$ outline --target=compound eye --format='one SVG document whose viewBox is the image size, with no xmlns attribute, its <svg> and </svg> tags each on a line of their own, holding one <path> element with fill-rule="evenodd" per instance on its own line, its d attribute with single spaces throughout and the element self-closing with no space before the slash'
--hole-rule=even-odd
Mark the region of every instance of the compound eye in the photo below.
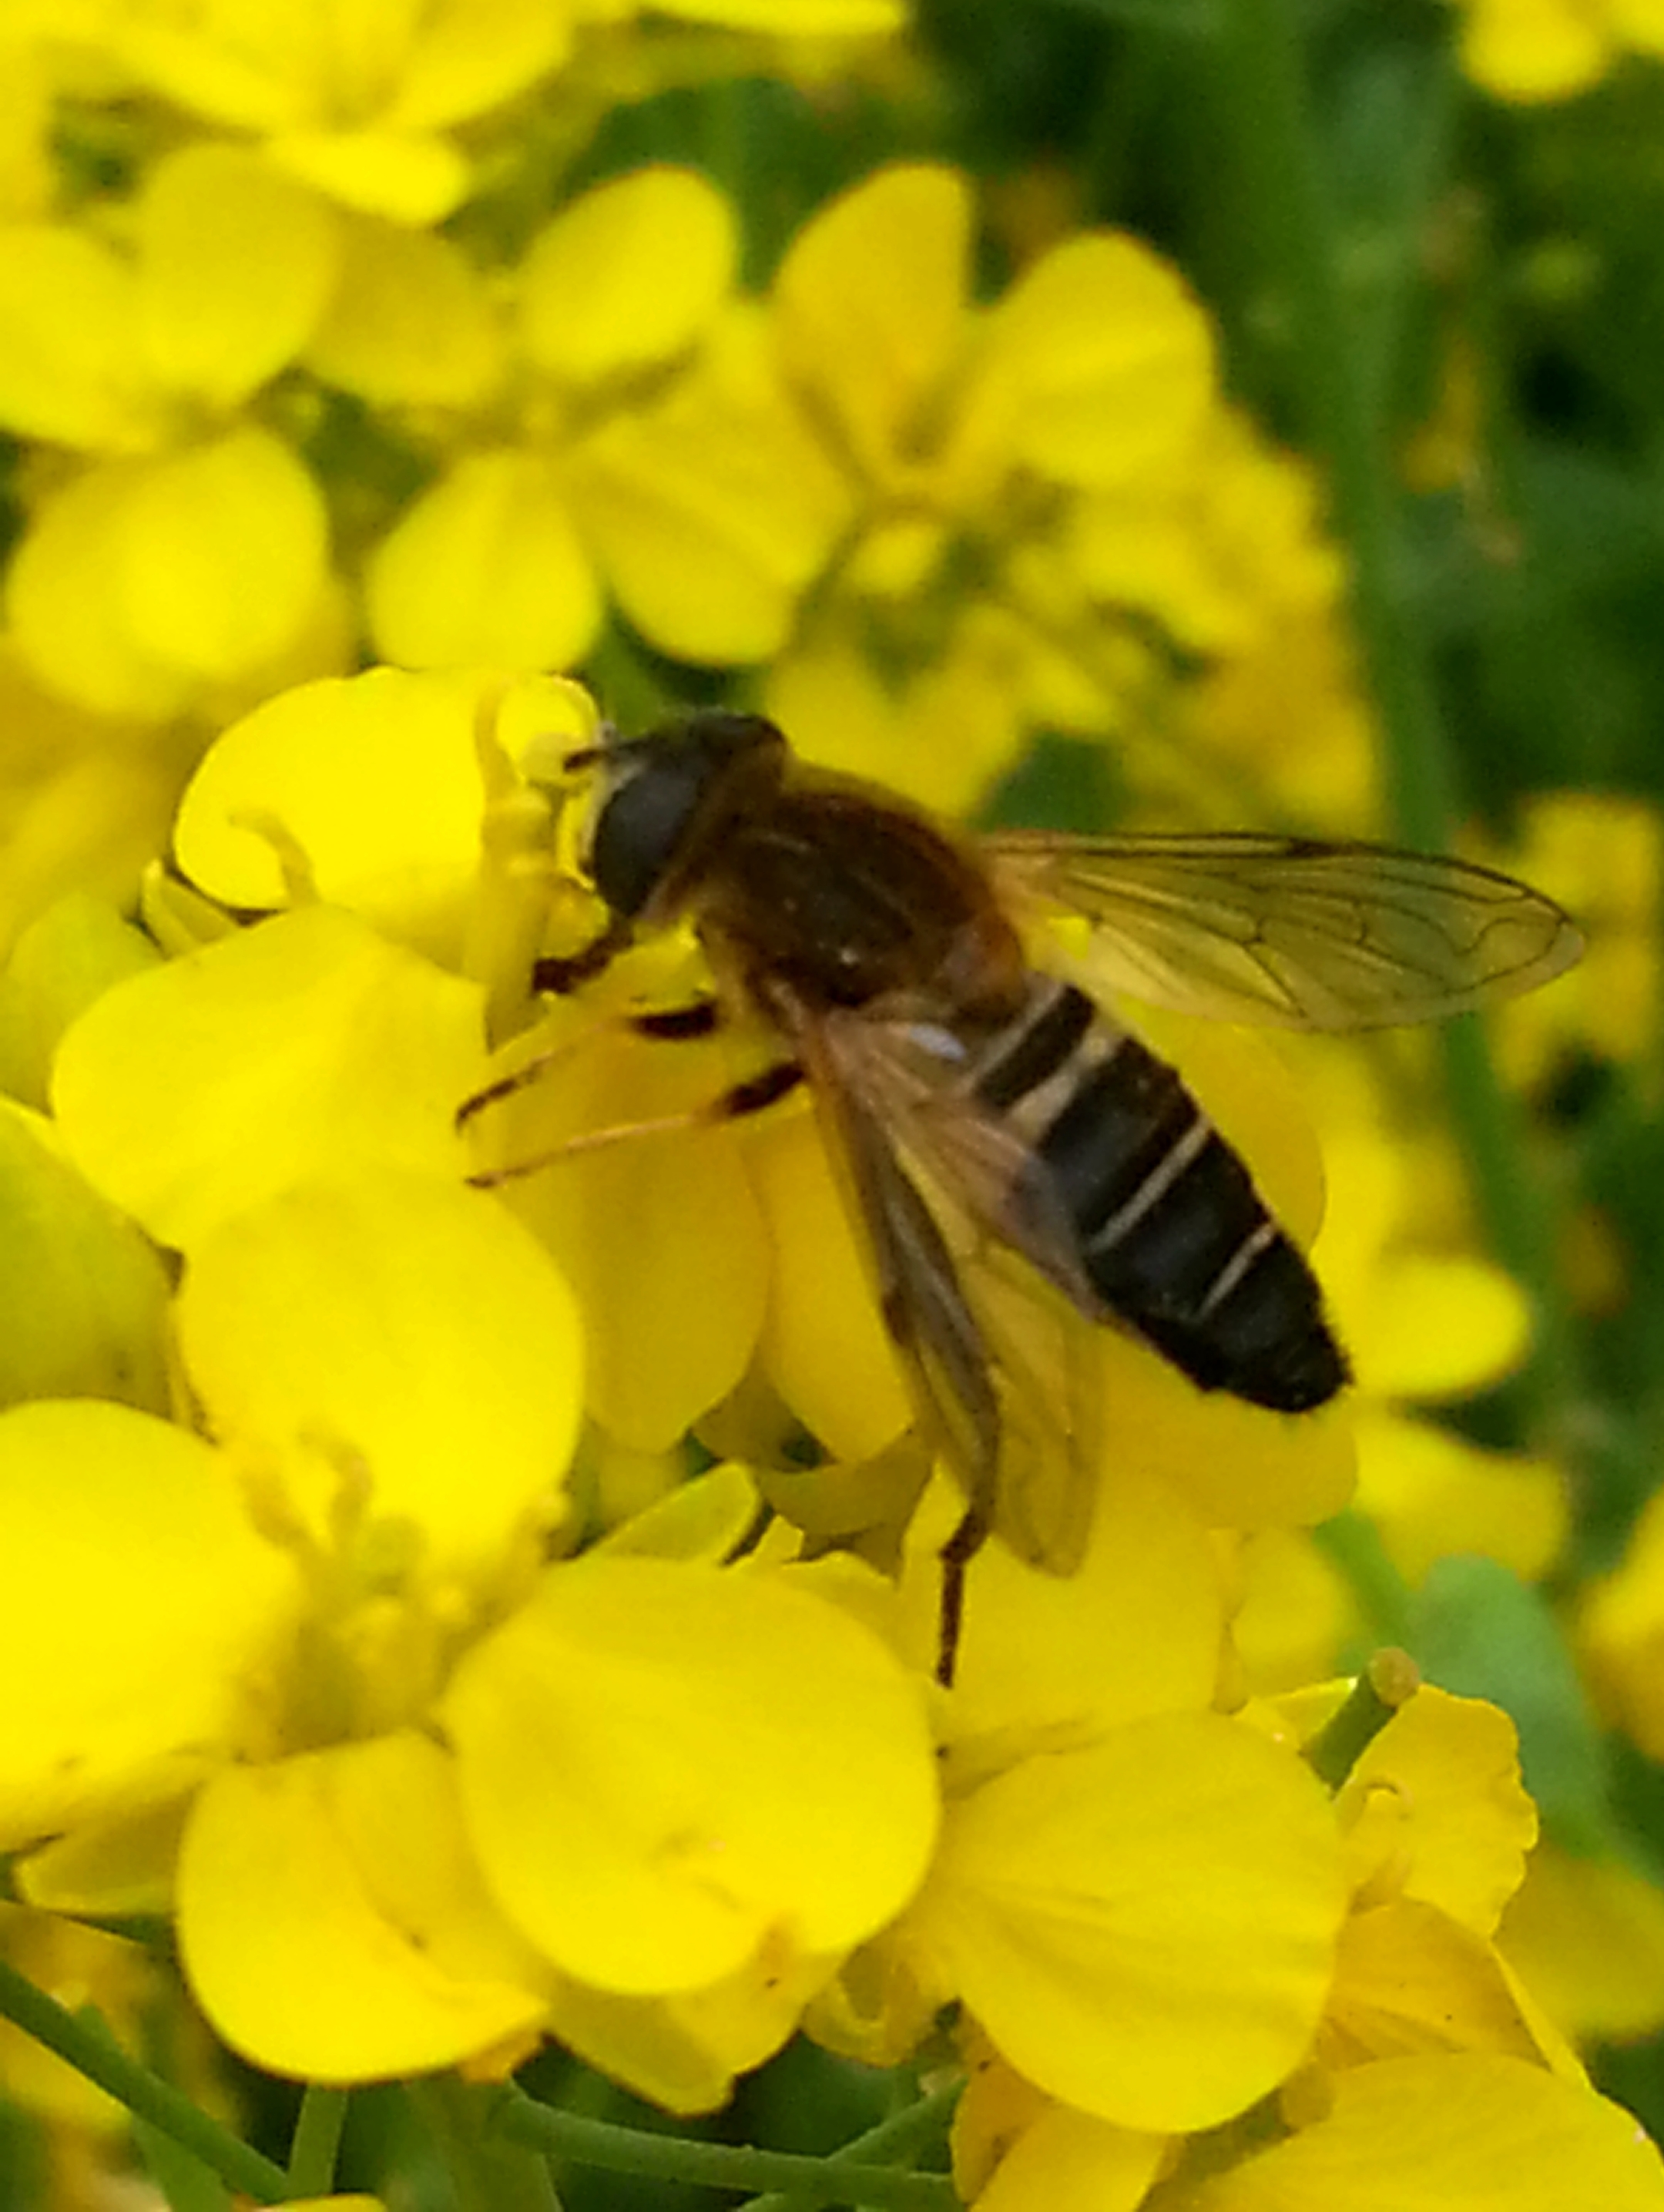
<svg viewBox="0 0 1664 2212">
<path fill-rule="evenodd" d="M 715 763 L 691 749 L 654 748 L 623 763 L 620 778 L 603 797 L 595 817 L 588 863 L 597 891 L 613 912 L 629 920 L 638 917 L 676 866 L 714 778 Z"/>
<path fill-rule="evenodd" d="M 717 709 L 694 713 L 610 750 L 608 782 L 598 806 L 589 842 L 588 865 L 597 890 L 614 913 L 629 921 L 640 917 L 665 884 L 685 868 L 743 791 L 754 788 L 756 770 L 777 779 L 786 757 L 786 742 L 777 729 L 760 717 Z"/>
</svg>

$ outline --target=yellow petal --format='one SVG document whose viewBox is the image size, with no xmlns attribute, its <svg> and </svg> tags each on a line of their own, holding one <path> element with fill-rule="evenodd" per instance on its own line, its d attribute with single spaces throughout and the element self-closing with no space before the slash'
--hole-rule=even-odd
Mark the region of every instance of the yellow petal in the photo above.
<svg viewBox="0 0 1664 2212">
<path fill-rule="evenodd" d="M 1206 1531 L 1181 1496 L 1154 1474 L 1115 1463 L 1113 1450 L 1103 1471 L 1087 1553 L 1078 1572 L 1060 1578 L 1027 1566 L 998 1540 L 985 1547 L 969 1570 L 950 1723 L 955 1741 L 1004 1730 L 1099 1729 L 1160 1712 L 1203 1710 L 1213 1696 L 1224 1627 L 1222 1592 Z M 957 1491 L 944 1484 L 910 1528 L 902 1592 L 910 1607 L 917 1661 L 927 1670 L 933 1662 L 941 1579 L 938 1552 L 963 1507 Z"/>
<path fill-rule="evenodd" d="M 4 583 L 5 607 L 18 651 L 30 672 L 46 690 L 96 714 L 158 721 L 179 712 L 199 689 L 188 669 L 165 662 L 132 631 L 125 601 L 128 515 L 149 465 L 120 462 L 93 468 L 43 501 L 12 555 Z"/>
<path fill-rule="evenodd" d="M 1664 2020 L 1664 1896 L 1655 1881 L 1618 1860 L 1573 1856 L 1546 1838 L 1531 1856 L 1524 1881 L 1504 1913 L 1499 1938 L 1507 1954 L 1558 2024 L 1581 2037 L 1626 2040 L 1653 2033 Z"/>
<path fill-rule="evenodd" d="M 166 1339 L 167 1275 L 158 1255 L 131 1223 L 99 1196 L 61 1157 L 46 1121 L 0 1097 L 0 1246 L 7 1255 L 0 1277 L 0 1404 L 58 1396 L 94 1396 L 121 1401 L 160 1414 L 170 1405 Z"/>
<path fill-rule="evenodd" d="M 1464 1255 L 1402 1253 L 1383 1259 L 1351 1319 L 1359 1379 L 1370 1391 L 1423 1400 L 1461 1396 L 1503 1379 L 1524 1357 L 1531 1334 L 1529 1307 L 1514 1280 L 1493 1264 Z"/>
<path fill-rule="evenodd" d="M 250 151 L 228 145 L 198 143 L 168 155 L 149 173 L 137 207 L 139 342 L 158 383 L 217 409 L 234 409 L 295 359 L 320 316 L 335 276 L 337 228 L 332 210 Z"/>
<path fill-rule="evenodd" d="M 911 1402 L 881 1319 L 870 1267 L 857 1246 L 846 1200 L 836 1185 L 813 1116 L 796 1114 L 768 1117 L 768 1125 L 747 1133 L 744 1160 L 768 1223 L 771 1251 L 768 1310 L 759 1349 L 767 1372 L 787 1404 L 835 1458 L 865 1460 L 892 1442 L 913 1419 Z"/>
<path fill-rule="evenodd" d="M 656 408 L 619 415 L 575 450 L 569 464 L 574 505 L 623 610 L 657 646 L 683 659 L 715 663 L 763 659 L 780 647 L 805 590 L 829 556 L 850 512 L 852 495 L 781 386 L 755 319 L 738 312 L 727 317 L 698 363 Z"/>
<path fill-rule="evenodd" d="M 466 158 L 444 137 L 414 131 L 367 128 L 358 130 L 282 131 L 266 142 L 270 160 L 349 210 L 401 222 L 424 226 L 443 221 L 466 197 L 471 179 Z"/>
<path fill-rule="evenodd" d="M 191 1799 L 180 1796 L 87 1820 L 20 1862 L 16 1872 L 19 1894 L 46 1910 L 94 1918 L 160 1917 L 171 1915 L 174 1900 L 174 1878 L 179 1841 Z"/>
<path fill-rule="evenodd" d="M 118 517 L 120 606 L 136 651 L 203 679 L 228 680 L 280 655 L 301 635 L 323 590 L 326 574 L 327 525 L 322 498 L 309 473 L 286 446 L 266 431 L 246 426 L 210 443 L 159 460 L 134 474 Z"/>
<path fill-rule="evenodd" d="M 1343 1814 L 1376 1788 L 1395 1792 L 1406 1822 L 1401 1848 L 1408 1856 L 1400 1882 L 1406 1893 L 1436 1905 L 1480 1936 L 1493 1932 L 1503 1905 L 1517 1887 L 1537 1832 L 1537 1813 L 1520 1779 L 1517 1735 L 1511 1719 L 1494 1705 L 1423 1685 L 1358 1756 L 1338 1802 Z"/>
<path fill-rule="evenodd" d="M 94 1401 L 38 1402 L 0 1414 L 0 1507 L 8 1536 L 0 1552 L 0 1641 L 11 1680 L 30 1686 L 15 1703 L 0 1743 L 0 1844 L 13 1849 L 94 1816 L 154 1803 L 189 1788 L 237 1742 L 261 1680 L 292 1624 L 296 1593 L 288 1560 L 255 1534 L 220 1457 L 198 1437 L 137 1411 Z"/>
<path fill-rule="evenodd" d="M 1335 1982 L 1324 2025 L 1325 2049 L 1345 2063 L 1466 2050 L 1491 2051 L 1540 2064 L 1543 2054 L 1492 1946 L 1434 1907 L 1406 1898 L 1350 1916 L 1340 1937 Z"/>
<path fill-rule="evenodd" d="M 546 1172 L 511 1182 L 504 1197 L 550 1247 L 578 1297 L 589 1345 L 589 1404 L 597 1419 L 623 1444 L 644 1451 L 664 1450 L 738 1384 L 753 1354 L 762 1319 L 770 1262 L 768 1239 L 732 1130 L 708 1128 L 635 1136 L 586 1156 L 553 1159 Z M 490 1165 L 536 1161 L 567 1137 L 694 1109 L 720 1092 L 729 1078 L 721 1052 L 689 1044 L 665 1046 L 603 1028 L 577 1037 L 562 1062 L 505 1105 L 482 1134 Z"/>
<path fill-rule="evenodd" d="M 476 733 L 482 713 L 496 703 L 559 728 L 570 721 L 564 692 L 551 684 L 517 685 L 499 702 L 501 686 L 464 677 L 415 676 L 379 668 L 349 679 L 328 679 L 282 692 L 228 728 L 208 750 L 180 801 L 173 847 L 180 869 L 197 884 L 234 908 L 262 909 L 288 904 L 292 892 L 268 824 L 303 853 L 313 893 L 371 918 L 389 936 L 455 964 L 478 871 L 484 805 Z"/>
<path fill-rule="evenodd" d="M 966 329 L 965 292 L 970 234 L 970 200 L 965 179 L 947 167 L 901 163 L 880 170 L 817 213 L 795 240 L 776 276 L 774 299 L 782 356 L 794 376 L 811 386 L 834 412 L 859 468 L 883 478 L 914 452 L 923 409 L 953 364 Z"/>
<path fill-rule="evenodd" d="M 152 442 L 159 424 L 134 357 L 131 339 L 136 298 L 131 270 L 111 249 L 84 230 L 43 224 L 7 226 L 0 260 L 0 421 L 14 434 L 94 452 L 141 452 Z"/>
<path fill-rule="evenodd" d="M 930 1985 L 960 1996 L 1011 2064 L 1049 2094 L 1123 2127 L 1163 2130 L 1210 2127 L 1271 2090 L 1303 2057 L 1326 1998 L 1344 1901 L 1335 1822 L 1318 1784 L 1296 1759 L 1238 1724 L 1209 1713 L 1132 1722 L 1088 1749 L 1021 1759 L 952 1808 L 931 1881 L 908 1927 L 930 1967 Z"/>
<path fill-rule="evenodd" d="M 348 2083 L 454 2064 L 537 2027 L 544 2012 L 537 1972 L 486 1901 L 463 1832 L 448 1764 L 434 1745 L 413 1732 L 266 1765 L 226 1769 L 199 1797 L 184 1838 L 179 1869 L 179 1936 L 187 1978 L 217 2033 L 258 2065 L 312 2081 Z"/>
<path fill-rule="evenodd" d="M 1503 2055 L 1466 2054 L 1385 2061 L 1346 2069 L 1333 2079 L 1333 2106 L 1326 2118 L 1187 2194 L 1187 2212 L 1565 2212 L 1570 2206 L 1600 2206 L 1604 2212 L 1656 2212 L 1664 2203 L 1664 2166 L 1637 2124 L 1622 2109 L 1539 2068 Z"/>
<path fill-rule="evenodd" d="M 1388 1413 L 1364 1412 L 1356 1425 L 1359 1474 L 1358 1508 L 1374 1522 L 1399 1572 L 1412 1585 L 1418 1583 L 1436 1558 L 1464 1553 L 1497 1559 L 1526 1581 L 1538 1580 L 1551 1569 L 1565 1540 L 1570 1510 L 1561 1471 L 1547 1462 L 1484 1449 L 1450 1431 Z"/>
<path fill-rule="evenodd" d="M 1583 1660 L 1606 1706 L 1651 1758 L 1664 1758 L 1664 1493 L 1655 1492 L 1645 1504 L 1631 1533 L 1628 1551 L 1618 1568 L 1588 1588 L 1581 1607 L 1578 1639 Z"/>
<path fill-rule="evenodd" d="M 736 2075 L 762 2063 L 788 2041 L 798 2024 L 805 1997 L 827 1970 L 820 1961 L 792 1961 L 782 1946 L 765 1944 L 746 1966 L 722 1983 L 679 1996 L 652 1998 L 622 1996 L 556 1977 L 550 2002 L 549 2031 L 586 2063 L 666 2112 L 686 2115 L 714 2112 L 732 2097 Z"/>
<path fill-rule="evenodd" d="M 1199 430 L 1214 393 L 1213 348 L 1207 319 L 1176 272 L 1145 246 L 1127 236 L 1090 233 L 1066 240 L 1032 266 L 991 313 L 970 409 L 1003 405 L 1016 452 L 1029 466 L 1065 482 L 1098 488 L 1177 460 Z"/>
<path fill-rule="evenodd" d="M 379 650 L 389 659 L 410 669 L 481 666 L 530 671 L 563 667 L 582 658 L 592 641 L 601 615 L 598 590 L 556 473 L 534 453 L 501 448 L 465 455 L 405 512 L 371 557 L 365 582 L 370 625 Z"/>
<path fill-rule="evenodd" d="M 566 1973 L 624 1996 L 695 1991 L 741 1969 L 770 1936 L 799 1956 L 847 1948 L 872 1934 L 900 1909 L 920 1879 L 935 1832 L 936 1784 L 919 1689 L 866 1630 L 811 1595 L 777 1578 L 640 1558 L 604 1557 L 550 1570 L 536 1601 L 464 1658 L 444 1705 L 445 1721 L 457 1747 L 471 1831 L 495 1891 L 523 1932 Z"/>
<path fill-rule="evenodd" d="M 1462 62 L 1469 76 L 1496 98 L 1522 102 L 1566 100 L 1597 82 L 1613 59 L 1613 46 L 1601 18 L 1562 0 L 1473 0 L 1463 14 Z"/>
<path fill-rule="evenodd" d="M 68 1033 L 54 1068 L 53 1109 L 70 1153 L 94 1182 L 164 1243 L 189 1247 L 222 1218 L 322 1169 L 364 1162 L 455 1178 L 465 1170 L 454 1111 L 484 1077 L 477 990 L 384 941 L 352 915 L 317 906 L 271 920 L 109 991 Z"/>
<path fill-rule="evenodd" d="M 228 1219 L 193 1249 L 176 1310 L 180 1346 L 195 1388 L 225 1446 L 307 1480 L 321 1474 L 326 1496 L 294 1501 L 317 1512 L 322 1543 L 347 1469 L 367 1487 L 364 1510 L 373 1522 L 416 1532 L 423 1573 L 476 1582 L 489 1577 L 514 1540 L 556 1521 L 582 1404 L 577 1313 L 571 1295 L 537 1242 L 493 1199 L 437 1179 L 366 1170 L 347 1180 L 304 1183 Z"/>
<path fill-rule="evenodd" d="M 975 2212 L 1030 2212 L 1042 2204 L 1050 2212 L 1137 2212 L 1163 2168 L 1168 2147 L 1164 2137 L 1120 2128 L 1066 2106 L 1051 2105 L 1021 2135 L 999 2161 L 987 2184 L 974 2198 Z"/>
<path fill-rule="evenodd" d="M 440 0 L 410 13 L 411 42 L 403 59 L 390 113 L 407 127 L 444 125 L 470 119 L 516 97 L 564 58 L 571 43 L 574 11 L 569 6 L 548 7 L 537 0 Z"/>
<path fill-rule="evenodd" d="M 1343 1574 L 1318 1542 L 1303 1531 L 1270 1528 L 1254 1532 L 1243 1545 L 1241 1556 L 1242 1596 L 1231 1620 L 1231 1638 L 1254 1692 L 1272 1696 L 1331 1677 L 1338 1671 L 1345 1639 L 1359 1632 L 1356 1595 Z"/>
<path fill-rule="evenodd" d="M 699 172 L 652 163 L 588 191 L 562 211 L 534 241 L 520 272 L 521 332 L 525 353 L 538 369 L 578 387 L 672 358 L 693 344 L 725 297 L 732 282 L 737 245 L 730 204 Z"/>
<path fill-rule="evenodd" d="M 1311 1525 L 1332 1516 L 1350 1501 L 1355 1476 L 1351 1400 L 1345 1394 L 1315 1412 L 1292 1415 L 1267 1411 L 1221 1390 L 1202 1391 L 1159 1354 L 1106 1330 L 1101 1355 L 1105 1372 L 1106 1440 L 1112 1463 L 1144 1467 L 1181 1488 L 1207 1523 L 1217 1528 Z"/>
<path fill-rule="evenodd" d="M 503 374 L 505 343 L 483 275 L 451 240 L 367 216 L 342 224 L 339 281 L 324 318 L 307 347 L 307 364 L 327 383 L 355 394 L 378 409 L 401 407 L 465 409 L 481 404 Z"/>
</svg>

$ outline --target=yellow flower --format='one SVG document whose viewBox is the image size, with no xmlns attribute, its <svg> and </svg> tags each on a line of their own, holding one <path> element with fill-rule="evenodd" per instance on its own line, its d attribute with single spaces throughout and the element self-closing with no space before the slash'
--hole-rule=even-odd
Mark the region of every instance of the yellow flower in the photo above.
<svg viewBox="0 0 1664 2212">
<path fill-rule="evenodd" d="M 518 0 L 450 0 L 416 9 L 373 6 L 348 17 L 325 0 L 304 0 L 275 12 L 245 0 L 169 6 L 161 0 L 124 0 L 104 10 L 96 41 L 135 83 L 218 128 L 250 134 L 276 165 L 344 204 L 420 224 L 442 220 L 468 192 L 470 165 L 450 134 L 522 94 L 564 58 L 571 38 L 571 11 L 562 0 L 532 8 Z"/>
<path fill-rule="evenodd" d="M 1130 1471 L 1108 1487 L 1080 1576 L 1060 1584 L 992 1547 L 973 1565 L 959 1673 L 944 1706 L 945 1808 L 943 1838 L 920 1897 L 811 2015 L 811 2032 L 870 2059 L 901 2056 L 944 2003 L 957 1998 L 999 2057 L 1042 2091 L 1120 2129 L 1160 2133 L 1213 2125 L 1271 2090 L 1303 2057 L 1321 2012 L 1344 1905 L 1339 1837 L 1321 1789 L 1292 1752 L 1209 1710 L 1218 1667 L 1222 1613 L 1203 1523 L 1158 1477 Z M 926 1644 L 935 1595 L 935 1542 L 951 1517 L 935 1499 L 911 1533 L 902 1595 L 911 1644 Z"/>
<path fill-rule="evenodd" d="M 494 339 L 481 280 L 434 245 L 414 253 L 392 234 L 358 234 L 358 256 L 370 284 L 343 304 L 322 342 L 319 361 L 361 387 L 373 383 L 400 399 L 441 398 L 472 411 L 444 435 L 452 456 L 440 477 L 400 517 L 370 559 L 365 588 L 371 633 L 385 654 L 408 666 L 562 667 L 581 658 L 593 642 L 603 617 L 602 587 L 591 542 L 593 458 L 668 381 L 674 386 L 697 358 L 730 289 L 736 249 L 731 213 L 721 196 L 696 173 L 656 165 L 597 187 L 560 211 L 533 241 L 514 279 L 514 321 L 506 339 Z M 454 305 L 465 308 L 464 327 L 479 332 L 450 392 L 434 388 L 424 361 L 428 331 L 449 320 Z M 413 273 L 433 306 L 413 314 L 404 280 Z M 604 554 L 609 525 L 605 514 L 593 530 Z"/>
<path fill-rule="evenodd" d="M 1656 58 L 1664 54 L 1664 11 L 1656 0 L 1462 0 L 1464 13 L 1461 50 L 1465 68 L 1481 87 L 1500 99 L 1525 102 L 1566 99 L 1586 89 L 1606 74 L 1627 51 Z"/>
<path fill-rule="evenodd" d="M 1558 1559 L 1568 1536 L 1570 1501 L 1564 1470 L 1552 1459 L 1485 1449 L 1429 1417 L 1438 1407 L 1495 1384 L 1516 1366 L 1529 1343 L 1530 1312 L 1520 1289 L 1498 1266 L 1468 1249 L 1471 1236 L 1454 1155 L 1431 1131 L 1399 1127 L 1388 1118 L 1388 1097 L 1356 1052 L 1309 1042 L 1297 1054 L 1321 1136 L 1331 1196 L 1313 1255 L 1359 1383 L 1351 1423 L 1357 1457 L 1356 1510 L 1369 1520 L 1394 1571 L 1413 1590 L 1438 1559 L 1461 1552 L 1496 1560 L 1524 1580 L 1540 1580 Z M 1319 1547 L 1301 1536 L 1254 1540 L 1242 1556 L 1242 1599 L 1234 1630 L 1256 1687 L 1287 1689 L 1342 1662 L 1361 1630 L 1355 1598 Z"/>
<path fill-rule="evenodd" d="M 324 2080 L 367 2079 L 520 2047 L 553 2024 L 642 2086 L 660 2086 L 668 2029 L 648 2001 L 687 2001 L 683 2037 L 706 2055 L 695 2101 L 720 2097 L 735 2039 L 750 2063 L 791 2031 L 794 1998 L 904 1903 L 924 1869 L 936 1796 L 918 1691 L 868 1632 L 806 1592 L 695 1563 L 611 1555 L 542 1569 L 579 1418 L 577 1312 L 546 1257 L 493 1201 L 430 1178 L 362 1169 L 348 1179 L 295 1183 L 193 1237 L 177 1319 L 184 1364 L 216 1443 L 124 1408 L 66 1401 L 0 1416 L 0 1475 L 10 1529 L 6 1631 L 51 1679 L 0 1759 L 0 1827 L 29 1898 L 62 1911 L 173 1911 L 188 1979 L 220 2034 L 264 2064 Z M 737 1982 L 701 2038 L 697 2008 Z"/>
<path fill-rule="evenodd" d="M 270 428 L 240 418 L 257 392 L 296 359 L 321 313 L 335 275 L 333 220 L 314 196 L 251 155 L 226 146 L 194 145 L 168 155 L 150 171 L 131 209 L 131 245 L 120 250 L 86 228 L 16 225 L 8 235 L 0 300 L 0 418 L 10 429 L 84 457 L 40 495 L 6 573 L 6 606 L 18 649 L 42 684 L 97 713 L 159 719 L 258 678 L 313 647 L 327 616 L 328 532 L 321 497 L 302 463 Z"/>
<path fill-rule="evenodd" d="M 1503 1905 L 1517 1888 L 1537 1832 L 1536 1812 L 1520 1780 L 1516 1739 L 1511 1722 L 1495 1707 L 1423 1686 L 1398 1710 L 1357 1759 L 1336 1800 L 1353 1884 L 1353 1908 L 1339 1941 L 1335 1978 L 1317 2049 L 1331 2069 L 1425 2051 L 1487 2048 L 1577 2073 L 1575 2062 L 1510 1976 L 1492 1941 Z"/>
<path fill-rule="evenodd" d="M 1587 937 L 1584 958 L 1552 992 L 1533 994 L 1499 1012 L 1497 1024 L 1501 1065 L 1522 1089 L 1551 1079 L 1558 1064 L 1580 1051 L 1634 1069 L 1655 1091 L 1661 1077 L 1656 1058 L 1655 1010 L 1661 986 L 1658 949 L 1664 857 L 1657 807 L 1649 800 L 1570 790 L 1538 795 L 1523 807 L 1518 839 L 1497 861 L 1539 886 L 1572 913 Z"/>
</svg>

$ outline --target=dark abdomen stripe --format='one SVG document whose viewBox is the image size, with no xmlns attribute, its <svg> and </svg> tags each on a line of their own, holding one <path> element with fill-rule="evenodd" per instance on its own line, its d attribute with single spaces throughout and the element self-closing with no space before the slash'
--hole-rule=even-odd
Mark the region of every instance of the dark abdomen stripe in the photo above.
<svg viewBox="0 0 1664 2212">
<path fill-rule="evenodd" d="M 1105 1312 L 1144 1336 L 1194 1381 L 1284 1412 L 1305 1411 L 1330 1399 L 1347 1380 L 1345 1360 L 1324 1319 L 1318 1286 L 1303 1257 L 1272 1218 L 1240 1158 L 1213 1128 L 1175 1072 L 1134 1038 L 1102 1018 L 1083 993 L 1053 978 L 1036 978 L 1030 1004 L 1019 1021 L 984 1047 L 970 1077 L 979 1101 L 1006 1116 L 1031 1150 L 1038 1186 L 1026 1199 L 1035 1220 L 1064 1218 L 1072 1225 L 1078 1262 Z"/>
</svg>

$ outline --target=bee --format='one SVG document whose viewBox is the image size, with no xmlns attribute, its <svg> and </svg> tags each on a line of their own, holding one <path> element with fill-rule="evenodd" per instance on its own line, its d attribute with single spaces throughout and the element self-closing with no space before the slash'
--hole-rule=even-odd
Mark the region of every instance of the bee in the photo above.
<svg viewBox="0 0 1664 2212">
<path fill-rule="evenodd" d="M 777 727 L 749 714 L 711 710 L 569 756 L 567 769 L 596 775 L 581 862 L 610 921 L 594 942 L 570 957 L 538 963 L 538 987 L 568 993 L 598 975 L 640 934 L 691 921 L 715 981 L 708 999 L 633 1018 L 636 1031 L 665 1038 L 706 1036 L 736 1014 L 761 1024 L 780 1048 L 773 1064 L 710 1103 L 701 1120 L 754 1113 L 805 1084 L 866 1255 L 886 1331 L 905 1371 L 921 1431 L 959 1479 L 965 1512 L 944 1551 L 938 1678 L 951 1681 L 969 1562 L 993 1534 L 1035 1566 L 1066 1575 L 1084 1552 L 1097 1476 L 1098 1419 L 1089 1323 L 1130 1332 L 1199 1385 L 1293 1416 L 1323 1407 L 1350 1379 L 1312 1270 L 1179 1074 L 1109 1012 L 1100 994 L 1112 988 L 1178 1011 L 1301 1030 L 1346 1030 L 1439 1018 L 1546 982 L 1579 957 L 1578 932 L 1546 896 L 1485 867 L 1369 845 L 1256 834 L 963 836 L 889 791 L 800 763 Z M 1080 950 L 1035 952 L 1022 922 L 1035 911 L 1073 915 L 1088 926 Z M 467 1102 L 465 1117 L 536 1075 L 537 1060 Z"/>
</svg>

